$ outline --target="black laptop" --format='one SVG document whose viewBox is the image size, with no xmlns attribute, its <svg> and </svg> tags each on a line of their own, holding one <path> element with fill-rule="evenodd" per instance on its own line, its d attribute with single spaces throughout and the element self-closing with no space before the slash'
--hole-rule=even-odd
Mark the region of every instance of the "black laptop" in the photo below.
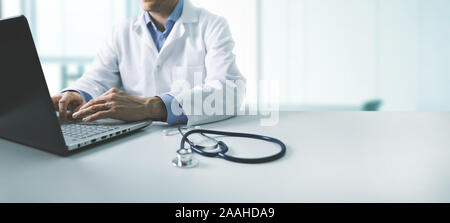
<svg viewBox="0 0 450 223">
<path fill-rule="evenodd" d="M 54 109 L 37 52 L 27 20 L 24 16 L 0 20 L 0 137 L 9 140 L 60 155 L 69 155 L 91 145 L 149 126 L 151 122 L 124 123 L 113 120 L 105 120 L 87 124 L 76 122 L 65 123 L 61 124 Z"/>
</svg>

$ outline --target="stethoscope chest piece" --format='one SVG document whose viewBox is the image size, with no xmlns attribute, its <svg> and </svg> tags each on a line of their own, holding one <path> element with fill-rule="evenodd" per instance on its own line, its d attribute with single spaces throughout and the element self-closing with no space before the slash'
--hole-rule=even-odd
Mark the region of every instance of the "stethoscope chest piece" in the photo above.
<svg viewBox="0 0 450 223">
<path fill-rule="evenodd" d="M 177 151 L 177 157 L 172 161 L 172 165 L 179 168 L 186 169 L 193 168 L 197 166 L 198 166 L 199 162 L 198 160 L 194 158 L 193 151 L 190 149 L 181 149 Z"/>
</svg>

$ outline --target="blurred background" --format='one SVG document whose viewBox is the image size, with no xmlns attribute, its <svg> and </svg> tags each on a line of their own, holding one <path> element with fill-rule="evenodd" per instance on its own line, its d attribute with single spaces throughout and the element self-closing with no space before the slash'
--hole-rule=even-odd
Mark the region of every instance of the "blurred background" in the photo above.
<svg viewBox="0 0 450 223">
<path fill-rule="evenodd" d="M 261 104 L 270 100 L 260 80 L 273 80 L 279 83 L 281 110 L 356 110 L 407 111 L 450 111 L 450 0 L 191 0 L 194 4 L 228 18 L 236 44 L 237 62 L 242 72 L 249 80 L 247 103 L 251 105 Z M 79 77 L 89 67 L 99 47 L 115 24 L 141 12 L 139 0 L 0 0 L 0 18 L 23 14 L 28 17 L 44 70 L 51 94 L 55 94 Z"/>
</svg>

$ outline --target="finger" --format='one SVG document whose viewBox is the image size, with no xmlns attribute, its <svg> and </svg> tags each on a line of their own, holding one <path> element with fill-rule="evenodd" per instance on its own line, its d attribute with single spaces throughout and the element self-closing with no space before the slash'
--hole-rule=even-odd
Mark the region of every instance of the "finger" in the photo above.
<svg viewBox="0 0 450 223">
<path fill-rule="evenodd" d="M 113 88 L 109 90 L 104 94 L 105 96 L 108 95 L 116 93 L 117 94 L 122 92 L 122 91 L 116 88 Z"/>
<path fill-rule="evenodd" d="M 70 119 L 77 119 L 73 117 L 74 114 L 79 111 L 79 109 L 85 104 L 80 104 L 79 106 L 71 109 L 71 113 L 67 115 L 70 117 L 72 118 Z"/>
<path fill-rule="evenodd" d="M 79 111 L 80 111 L 81 107 L 85 104 L 80 104 L 79 106 L 74 109 L 73 108 L 73 113 L 75 113 Z"/>
<path fill-rule="evenodd" d="M 105 111 L 110 109 L 112 107 L 108 104 L 100 104 L 98 105 L 94 105 L 85 109 L 82 109 L 75 113 L 74 113 L 72 117 L 75 119 L 82 118 L 80 117 L 85 117 L 96 113 L 101 111 Z"/>
<path fill-rule="evenodd" d="M 90 116 L 83 119 L 83 122 L 88 123 L 86 122 L 91 122 L 103 119 L 110 118 L 112 117 L 113 113 L 112 111 L 108 110 L 109 111 L 104 111 L 98 112 Z"/>
<path fill-rule="evenodd" d="M 60 118 L 62 121 L 66 120 L 67 116 L 67 108 L 70 102 L 68 97 L 67 96 L 63 96 L 59 101 L 58 103 L 59 113 Z"/>
<path fill-rule="evenodd" d="M 69 111 L 73 113 L 75 109 L 79 107 L 79 103 L 77 102 L 73 102 L 69 104 L 68 107 L 68 113 Z"/>
<path fill-rule="evenodd" d="M 107 101 L 101 98 L 97 98 L 99 99 L 95 99 L 90 101 L 79 108 L 79 110 L 83 110 L 88 108 L 94 105 L 99 104 L 103 104 L 107 103 Z"/>
<path fill-rule="evenodd" d="M 58 106 L 60 99 L 61 101 L 62 96 L 61 95 L 57 95 L 53 97 L 52 96 L 52 100 L 55 111 L 59 111 L 59 106 Z"/>
<path fill-rule="evenodd" d="M 98 104 L 103 104 L 114 100 L 117 99 L 117 94 L 122 91 L 118 90 L 120 89 L 113 88 L 111 89 L 96 99 L 94 99 L 90 101 L 80 108 L 80 110 L 86 109 L 87 108 L 93 105 Z"/>
</svg>

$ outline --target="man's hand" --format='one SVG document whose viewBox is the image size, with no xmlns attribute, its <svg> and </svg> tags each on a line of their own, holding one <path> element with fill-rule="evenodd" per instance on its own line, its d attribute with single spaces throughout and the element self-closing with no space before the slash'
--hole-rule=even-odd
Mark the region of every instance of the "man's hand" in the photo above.
<svg viewBox="0 0 450 223">
<path fill-rule="evenodd" d="M 83 122 L 91 122 L 102 119 L 110 118 L 127 122 L 147 120 L 164 121 L 167 119 L 167 112 L 164 103 L 161 99 L 156 97 L 150 98 L 139 98 L 114 88 L 110 90 L 95 100 L 92 100 L 88 103 L 82 106 L 79 111 L 73 114 L 73 119 L 79 119 L 83 118 Z"/>
<path fill-rule="evenodd" d="M 68 111 L 69 109 L 72 113 L 76 112 L 86 103 L 80 93 L 76 92 L 69 91 L 57 95 L 53 97 L 52 98 L 55 110 L 59 112 L 59 117 L 62 122 L 67 121 L 71 114 L 68 115 Z"/>
</svg>

